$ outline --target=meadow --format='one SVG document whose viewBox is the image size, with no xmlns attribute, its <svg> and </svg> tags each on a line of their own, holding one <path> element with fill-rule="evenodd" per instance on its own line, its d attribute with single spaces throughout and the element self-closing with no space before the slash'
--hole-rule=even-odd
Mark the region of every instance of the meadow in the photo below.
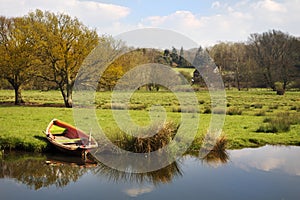
<svg viewBox="0 0 300 200">
<path fill-rule="evenodd" d="M 266 144 L 281 145 L 300 145 L 300 91 L 289 91 L 283 96 L 276 95 L 274 91 L 263 89 L 254 89 L 247 91 L 230 90 L 226 91 L 226 116 L 222 134 L 227 140 L 227 149 L 238 149 L 248 147 L 258 147 Z M 43 132 L 51 119 L 56 118 L 74 124 L 73 109 L 63 108 L 63 102 L 59 91 L 23 91 L 23 98 L 27 103 L 21 106 L 17 106 L 13 105 L 14 97 L 14 92 L 10 90 L 0 90 L 0 149 L 14 149 L 39 152 L 46 151 L 50 148 Z M 180 125 L 181 116 L 189 113 L 182 113 L 179 103 L 176 97 L 173 93 L 166 91 L 153 92 L 143 91 L 138 91 L 133 94 L 130 100 L 129 109 L 130 116 L 134 122 L 140 125 L 146 125 L 150 122 L 149 111 L 154 104 L 163 106 L 167 115 L 167 121 Z M 98 92 L 95 99 L 96 113 L 100 126 L 108 137 L 114 139 L 121 131 L 115 121 L 111 109 L 122 110 L 127 108 L 122 104 L 111 104 L 111 92 Z M 197 150 L 201 147 L 204 136 L 207 132 L 210 123 L 212 109 L 210 96 L 207 91 L 196 91 L 199 109 L 196 114 L 200 116 L 200 121 L 194 141 L 189 150 Z"/>
</svg>

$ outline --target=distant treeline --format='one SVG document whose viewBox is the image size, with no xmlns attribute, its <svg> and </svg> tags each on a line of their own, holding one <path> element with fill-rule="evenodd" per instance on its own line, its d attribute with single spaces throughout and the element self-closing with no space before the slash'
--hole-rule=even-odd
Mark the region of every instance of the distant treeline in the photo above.
<svg viewBox="0 0 300 200">
<path fill-rule="evenodd" d="M 215 64 L 215 70 L 221 73 L 226 87 L 236 87 L 240 89 L 255 87 L 267 87 L 282 93 L 289 88 L 300 88 L 300 39 L 277 30 L 273 30 L 260 34 L 251 34 L 246 42 L 234 43 L 222 42 L 211 47 L 185 50 L 176 48 L 162 50 L 127 47 L 124 42 L 115 40 L 109 36 L 99 36 L 95 30 L 89 28 L 80 22 L 77 18 L 73 18 L 65 14 L 57 14 L 46 11 L 37 10 L 22 17 L 8 18 L 4 16 L 0 17 L 0 89 L 15 89 L 15 104 L 23 104 L 22 89 L 31 89 L 48 90 L 53 89 L 60 90 L 66 107 L 72 107 L 72 92 L 78 71 L 84 62 L 97 63 L 97 58 L 90 58 L 85 62 L 86 57 L 95 49 L 101 57 L 101 62 L 106 62 L 108 66 L 98 82 L 97 90 L 112 90 L 120 78 L 128 71 L 136 66 L 149 63 L 163 64 L 175 68 L 192 68 L 197 67 L 204 68 L 208 65 Z M 203 80 L 196 70 L 193 76 L 183 70 L 182 74 L 190 83 L 205 87 Z M 158 90 L 159 85 L 149 84 L 145 88 Z"/>
<path fill-rule="evenodd" d="M 204 49 L 200 46 L 198 50 L 188 50 L 189 52 L 194 51 L 194 58 L 190 63 L 184 59 L 185 52 L 182 47 L 180 51 L 179 51 L 174 48 L 171 50 L 165 50 L 163 54 L 164 59 L 160 59 L 174 67 L 187 68 L 192 68 L 196 66 L 204 68 L 208 65 L 215 65 L 217 71 L 221 74 L 226 87 L 235 87 L 239 89 L 259 88 L 270 88 L 277 91 L 283 92 L 287 89 L 292 88 L 300 88 L 300 38 L 295 37 L 277 30 L 272 30 L 260 34 L 256 33 L 250 35 L 247 41 L 234 43 L 232 42 L 221 42 L 213 46 Z M 204 86 L 201 76 L 197 77 L 199 73 L 195 72 L 192 80 L 196 83 Z"/>
</svg>

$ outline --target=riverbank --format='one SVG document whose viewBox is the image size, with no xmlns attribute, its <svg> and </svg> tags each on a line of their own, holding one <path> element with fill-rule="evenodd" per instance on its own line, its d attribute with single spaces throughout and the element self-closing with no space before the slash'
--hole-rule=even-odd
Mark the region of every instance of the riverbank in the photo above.
<svg viewBox="0 0 300 200">
<path fill-rule="evenodd" d="M 238 149 L 248 147 L 259 147 L 267 144 L 276 145 L 300 145 L 300 92 L 287 92 L 285 96 L 278 96 L 274 92 L 265 90 L 255 90 L 251 91 L 227 91 L 227 112 L 223 129 L 223 134 L 227 137 L 227 149 Z M 52 106 L 46 106 L 60 103 L 60 95 L 58 91 L 41 92 L 39 91 L 24 91 L 24 100 L 31 103 L 24 106 L 14 106 L 9 103 L 13 97 L 13 91 L 0 91 L 0 100 L 2 103 L 0 106 L 0 149 L 13 149 L 38 152 L 43 152 L 48 150 L 50 146 L 42 132 L 53 118 L 60 119 L 69 123 L 74 124 L 73 113 L 72 109 Z M 175 96 L 168 92 L 138 92 L 133 95 L 131 102 L 130 115 L 137 124 L 144 125 L 149 122 L 149 109 L 154 102 L 165 107 L 167 115 L 168 121 L 180 122 L 181 113 Z M 100 126 L 107 135 L 113 135 L 120 131 L 108 106 L 111 96 L 110 92 L 97 93 L 96 100 L 97 107 L 96 112 Z M 210 107 L 210 100 L 207 92 L 197 92 L 200 119 L 199 128 L 190 150 L 196 150 L 201 147 L 203 138 L 207 131 L 211 120 Z M 282 130 L 274 130 L 279 128 L 274 125 L 283 123 L 286 128 Z M 291 119 L 290 121 L 282 120 L 287 118 Z"/>
</svg>

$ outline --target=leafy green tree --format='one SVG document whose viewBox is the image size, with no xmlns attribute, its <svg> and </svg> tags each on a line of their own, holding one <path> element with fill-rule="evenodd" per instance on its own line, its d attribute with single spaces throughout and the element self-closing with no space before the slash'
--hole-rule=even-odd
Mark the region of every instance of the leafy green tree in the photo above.
<svg viewBox="0 0 300 200">
<path fill-rule="evenodd" d="M 28 82 L 32 77 L 35 72 L 32 67 L 36 64 L 36 58 L 34 52 L 36 52 L 37 48 L 32 27 L 32 24 L 27 21 L 27 19 L 19 17 L 17 18 L 12 18 L 0 17 L 0 76 L 8 81 L 14 89 L 15 93 L 15 104 L 17 105 L 25 102 L 22 97 L 22 86 Z"/>
<path fill-rule="evenodd" d="M 95 30 L 90 29 L 84 25 L 76 18 L 72 18 L 65 14 L 55 14 L 48 11 L 44 12 L 37 10 L 34 12 L 29 13 L 27 17 L 35 27 L 36 35 L 38 43 L 39 49 L 36 53 L 39 57 L 40 61 L 40 65 L 36 72 L 38 72 L 37 76 L 56 84 L 60 90 L 66 107 L 72 107 L 72 91 L 77 73 L 87 55 L 96 47 L 99 41 L 99 38 Z"/>
</svg>

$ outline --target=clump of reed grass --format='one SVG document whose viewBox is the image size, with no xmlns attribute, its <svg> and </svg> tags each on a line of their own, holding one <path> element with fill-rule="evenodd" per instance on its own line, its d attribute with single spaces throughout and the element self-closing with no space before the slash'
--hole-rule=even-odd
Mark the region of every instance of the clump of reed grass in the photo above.
<svg viewBox="0 0 300 200">
<path fill-rule="evenodd" d="M 146 109 L 146 106 L 143 104 L 130 104 L 128 105 L 124 103 L 105 103 L 103 106 L 102 104 L 100 108 L 105 109 L 122 110 L 128 110 L 126 109 L 133 110 L 142 110 Z"/>
<path fill-rule="evenodd" d="M 215 114 L 225 114 L 226 112 L 225 108 L 218 107 L 214 107 L 216 108 L 213 108 L 212 113 Z"/>
<path fill-rule="evenodd" d="M 230 107 L 232 108 L 228 108 L 228 110 L 226 112 L 227 115 L 242 115 L 242 110 L 236 107 Z"/>
<path fill-rule="evenodd" d="M 265 116 L 266 114 L 267 113 L 263 110 L 261 110 L 253 115 L 258 116 Z"/>
<path fill-rule="evenodd" d="M 209 132 L 205 137 L 203 141 L 203 146 L 199 153 L 199 155 L 203 161 L 204 161 L 209 164 L 227 163 L 229 159 L 229 156 L 227 151 L 226 150 L 228 141 L 225 135 L 224 134 L 220 136 L 220 132 L 215 133 Z"/>
<path fill-rule="evenodd" d="M 202 105 L 203 104 L 206 102 L 203 100 L 199 100 L 198 103 Z"/>
<path fill-rule="evenodd" d="M 293 114 L 286 112 L 282 112 L 284 113 L 278 113 L 275 117 L 271 118 L 265 118 L 263 122 L 268 124 L 261 125 L 256 131 L 256 132 L 273 133 L 287 132 L 290 131 L 291 125 L 298 124 L 300 124 L 300 115 L 298 114 Z"/>
<path fill-rule="evenodd" d="M 204 109 L 203 114 L 211 114 L 211 112 L 212 112 L 210 107 L 208 106 L 207 105 Z"/>
<path fill-rule="evenodd" d="M 263 123 L 270 123 L 272 120 L 272 118 L 268 118 L 270 117 L 266 118 L 263 120 Z"/>
<path fill-rule="evenodd" d="M 211 151 L 205 156 L 203 158 L 204 161 L 210 164 L 215 163 L 220 163 L 224 164 L 228 162 L 229 158 L 228 152 L 226 150 L 227 143 L 227 139 L 224 135 L 218 138 L 217 138 L 216 142 Z"/>
<path fill-rule="evenodd" d="M 263 105 L 258 103 L 254 103 L 256 104 L 252 104 L 251 107 L 253 107 L 257 109 L 259 109 L 263 108 Z"/>
<path fill-rule="evenodd" d="M 132 136 L 125 133 L 120 133 L 117 139 L 112 142 L 124 150 L 130 151 L 136 153 L 149 153 L 160 149 L 164 147 L 169 144 L 172 139 L 174 138 L 179 127 L 179 126 L 172 122 L 167 122 L 162 125 L 154 125 L 152 126 L 148 129 L 144 130 L 142 129 L 138 135 L 141 135 L 141 137 L 137 136 L 137 137 Z M 157 133 L 155 134 L 153 136 L 153 133 Z M 148 135 L 151 137 L 146 137 Z"/>
<path fill-rule="evenodd" d="M 290 110 L 297 110 L 297 106 L 292 106 L 291 105 Z"/>
<path fill-rule="evenodd" d="M 128 109 L 127 105 L 123 103 L 106 103 L 100 107 L 103 109 L 108 109 L 119 110 L 123 110 Z"/>
<path fill-rule="evenodd" d="M 199 109 L 194 107 L 195 106 L 173 106 L 172 108 L 172 112 L 176 112 L 187 113 L 199 113 Z"/>
<path fill-rule="evenodd" d="M 129 107 L 130 110 L 142 110 L 146 109 L 146 106 L 143 104 L 130 104 Z"/>
<path fill-rule="evenodd" d="M 172 108 L 172 112 L 181 112 L 181 110 L 180 106 L 173 106 Z"/>
<path fill-rule="evenodd" d="M 245 105 L 244 106 L 245 109 L 249 109 L 251 106 L 247 104 Z"/>
<path fill-rule="evenodd" d="M 269 106 L 269 109 L 278 109 L 279 105 L 278 104 L 274 104 L 274 105 Z"/>
</svg>

